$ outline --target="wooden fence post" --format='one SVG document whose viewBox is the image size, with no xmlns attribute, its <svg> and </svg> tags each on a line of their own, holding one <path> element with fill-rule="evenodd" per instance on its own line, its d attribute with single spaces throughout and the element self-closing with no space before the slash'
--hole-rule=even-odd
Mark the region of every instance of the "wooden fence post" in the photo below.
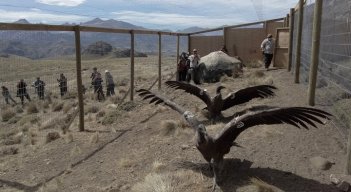
<svg viewBox="0 0 351 192">
<path fill-rule="evenodd" d="M 188 35 L 188 52 L 190 55 L 191 51 L 191 35 Z"/>
<path fill-rule="evenodd" d="M 314 14 L 313 21 L 312 42 L 311 60 L 311 64 L 309 74 L 309 80 L 308 97 L 308 101 L 309 105 L 314 106 L 315 104 L 315 92 L 317 76 L 318 67 L 319 59 L 320 38 L 321 23 L 322 9 L 322 1 L 324 0 L 315 0 Z"/>
<path fill-rule="evenodd" d="M 159 37 L 159 41 L 158 39 L 159 44 L 159 48 L 158 61 L 158 89 L 161 90 L 161 82 L 162 84 L 161 79 L 161 75 L 162 77 L 161 70 L 161 58 L 162 50 L 161 43 L 162 45 L 161 40 L 161 33 L 159 33 L 158 35 Z"/>
<path fill-rule="evenodd" d="M 297 37 L 296 53 L 295 66 L 295 83 L 299 83 L 300 70 L 301 60 L 301 46 L 302 36 L 303 18 L 303 10 L 304 0 L 300 0 L 299 3 L 299 16 L 298 20 Z"/>
<path fill-rule="evenodd" d="M 77 83 L 78 98 L 79 114 L 79 131 L 84 131 L 84 111 L 83 92 L 82 80 L 81 71 L 81 51 L 80 32 L 80 28 L 78 25 L 74 27 L 75 37 L 76 58 L 76 65 Z"/>
<path fill-rule="evenodd" d="M 177 42 L 176 47 L 177 45 L 176 55 L 177 59 L 175 60 L 177 61 L 176 66 L 176 79 L 178 82 L 179 79 L 178 70 L 179 56 L 180 52 L 179 54 L 180 41 L 180 37 L 181 36 L 177 35 Z"/>
<path fill-rule="evenodd" d="M 289 73 L 291 71 L 292 63 L 292 58 L 293 44 L 294 28 L 294 8 L 291 8 L 290 10 L 289 29 L 290 33 L 289 34 L 289 46 L 288 53 L 289 57 L 288 64 L 288 69 Z"/>
<path fill-rule="evenodd" d="M 134 32 L 132 29 L 130 32 L 131 38 L 131 42 L 130 59 L 130 100 L 133 101 L 134 97 L 134 44 L 135 46 L 134 39 Z"/>
<path fill-rule="evenodd" d="M 285 27 L 289 27 L 290 17 L 290 15 L 288 13 L 286 16 L 286 23 Z"/>
</svg>

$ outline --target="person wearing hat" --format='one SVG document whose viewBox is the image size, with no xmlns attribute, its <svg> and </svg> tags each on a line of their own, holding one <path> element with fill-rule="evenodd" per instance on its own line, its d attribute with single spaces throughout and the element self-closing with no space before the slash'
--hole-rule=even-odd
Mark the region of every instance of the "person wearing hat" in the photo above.
<svg viewBox="0 0 351 192">
<path fill-rule="evenodd" d="M 195 80 L 195 75 L 197 71 L 198 66 L 200 61 L 200 55 L 198 53 L 197 49 L 193 49 L 193 54 L 189 56 L 190 65 L 189 68 L 186 80 L 187 82 L 191 82 L 189 81 L 192 80 L 195 82 L 193 83 L 197 83 L 196 78 Z"/>
<path fill-rule="evenodd" d="M 268 70 L 269 67 L 271 63 L 273 56 L 274 50 L 274 46 L 275 46 L 272 34 L 268 34 L 266 40 L 265 38 L 261 44 L 261 49 L 264 56 L 265 69 Z"/>
<path fill-rule="evenodd" d="M 114 84 L 113 78 L 109 71 L 107 70 L 105 70 L 105 74 L 106 88 L 107 89 L 106 92 L 106 96 L 116 95 L 115 94 L 114 90 L 115 86 L 115 82 Z"/>
</svg>

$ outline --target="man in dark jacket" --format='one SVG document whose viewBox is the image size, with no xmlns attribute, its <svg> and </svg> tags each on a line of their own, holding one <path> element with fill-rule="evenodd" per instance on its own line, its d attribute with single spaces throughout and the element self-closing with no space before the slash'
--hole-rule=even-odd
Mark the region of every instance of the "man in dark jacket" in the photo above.
<svg viewBox="0 0 351 192">
<path fill-rule="evenodd" d="M 65 74 L 60 74 L 60 78 L 58 79 L 57 80 L 59 84 L 61 97 L 65 95 L 67 92 L 67 78 L 63 75 Z"/>
<path fill-rule="evenodd" d="M 24 81 L 24 79 L 21 79 L 19 83 L 17 85 L 17 97 L 20 97 L 22 105 L 24 104 L 24 97 L 26 97 L 30 102 L 31 100 L 28 94 L 26 89 L 27 85 Z"/>
<path fill-rule="evenodd" d="M 37 79 L 34 83 L 34 86 L 37 92 L 39 99 L 43 99 L 42 100 L 44 99 L 45 84 L 41 79 L 40 81 L 40 77 L 37 77 Z"/>
</svg>

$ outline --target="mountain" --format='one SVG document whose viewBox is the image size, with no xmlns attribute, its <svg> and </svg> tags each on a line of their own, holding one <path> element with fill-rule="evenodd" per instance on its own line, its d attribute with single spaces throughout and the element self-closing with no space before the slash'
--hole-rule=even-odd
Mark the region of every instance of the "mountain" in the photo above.
<svg viewBox="0 0 351 192">
<path fill-rule="evenodd" d="M 39 59 L 51 57 L 56 57 L 68 55 L 73 55 L 75 52 L 75 48 L 74 33 L 70 32 L 42 31 L 0 31 L 0 55 L 17 55 L 33 59 Z M 95 42 L 103 41 L 113 45 L 114 48 L 123 50 L 130 48 L 130 34 L 82 32 L 81 35 L 81 39 L 82 51 Z M 151 54 L 158 52 L 158 35 L 142 34 L 137 34 L 135 37 L 135 51 Z M 95 19 L 82 23 L 79 25 L 109 28 L 140 29 L 145 29 L 145 28 L 121 21 L 113 20 L 114 19 L 104 20 L 95 17 Z M 170 36 L 166 35 L 162 37 L 162 50 L 163 54 L 167 54 L 174 55 L 176 51 L 176 36 Z M 187 50 L 187 38 L 180 38 L 180 50 Z M 185 29 L 184 31 L 198 30 L 203 29 L 196 27 Z M 21 19 L 15 22 L 18 23 L 29 23 L 26 19 Z M 74 24 L 65 23 L 65 25 L 72 25 Z"/>
<path fill-rule="evenodd" d="M 95 19 L 80 24 L 80 25 L 85 26 L 101 27 L 108 28 L 113 28 L 130 29 L 145 29 L 144 27 L 138 26 L 125 22 L 112 19 L 107 20 L 103 20 L 99 18 L 95 18 Z"/>
<path fill-rule="evenodd" d="M 30 22 L 29 22 L 25 19 L 20 19 L 12 23 L 25 24 L 30 24 Z"/>
<path fill-rule="evenodd" d="M 186 29 L 176 31 L 176 32 L 183 33 L 189 33 L 201 31 L 206 30 L 209 28 L 204 28 L 193 26 L 195 27 L 184 28 Z"/>
</svg>

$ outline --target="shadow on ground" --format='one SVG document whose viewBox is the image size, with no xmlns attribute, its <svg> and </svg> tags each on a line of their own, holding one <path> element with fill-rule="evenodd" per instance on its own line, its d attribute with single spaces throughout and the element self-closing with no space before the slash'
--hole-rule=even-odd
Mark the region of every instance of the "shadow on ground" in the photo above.
<svg viewBox="0 0 351 192">
<path fill-rule="evenodd" d="M 230 192 L 235 191 L 239 188 L 250 184 L 250 178 L 258 178 L 265 182 L 278 188 L 283 191 L 288 192 L 338 192 L 337 188 L 332 185 L 324 184 L 314 180 L 305 178 L 295 174 L 271 168 L 250 168 L 253 162 L 245 160 L 241 161 L 240 159 L 230 159 L 225 159 L 224 170 L 222 176 L 223 183 L 219 185 L 223 192 Z M 211 177 L 212 179 L 213 174 L 209 168 L 209 164 L 205 163 L 195 163 L 187 161 L 178 164 L 177 167 L 179 168 L 190 169 L 197 172 L 200 172 L 207 177 Z"/>
</svg>

